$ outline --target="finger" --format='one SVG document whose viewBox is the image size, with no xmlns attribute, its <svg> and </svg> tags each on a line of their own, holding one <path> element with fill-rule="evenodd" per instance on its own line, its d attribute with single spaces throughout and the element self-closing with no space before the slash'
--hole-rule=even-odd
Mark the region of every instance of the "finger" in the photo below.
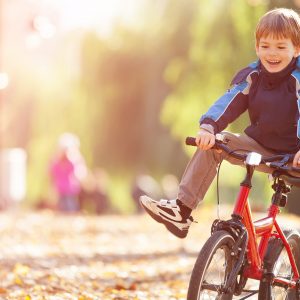
<svg viewBox="0 0 300 300">
<path fill-rule="evenodd" d="M 196 138 L 196 142 L 199 149 L 200 148 L 201 150 L 201 145 L 203 137 L 204 136 L 199 136 Z"/>
<path fill-rule="evenodd" d="M 205 142 L 204 149 L 205 150 L 209 150 L 212 146 L 213 144 L 211 142 L 211 138 L 209 137 L 208 136 Z"/>
<path fill-rule="evenodd" d="M 294 158 L 293 162 L 293 166 L 296 167 L 298 166 L 296 165 L 300 165 L 300 154 L 297 153 Z"/>
<path fill-rule="evenodd" d="M 215 144 L 215 138 L 216 137 L 212 136 L 209 142 L 208 147 L 209 149 L 213 147 Z"/>
<path fill-rule="evenodd" d="M 204 136 L 205 135 L 201 134 L 197 137 L 199 137 L 199 148 L 202 149 L 203 144 Z"/>
<path fill-rule="evenodd" d="M 297 167 L 298 164 L 296 160 L 294 163 L 293 161 L 293 167 Z"/>
<path fill-rule="evenodd" d="M 210 149 L 214 146 L 215 142 L 215 137 L 212 135 L 208 135 L 210 136 L 207 136 L 206 144 L 205 146 L 205 150 L 209 150 Z"/>
<path fill-rule="evenodd" d="M 207 147 L 209 143 L 210 138 L 208 137 L 210 136 L 205 135 L 205 137 L 204 135 L 202 139 L 201 137 L 201 147 L 203 150 L 207 150 Z"/>
<path fill-rule="evenodd" d="M 200 130 L 197 134 L 196 139 L 196 144 L 199 148 L 200 147 L 201 139 L 203 134 Z"/>
</svg>

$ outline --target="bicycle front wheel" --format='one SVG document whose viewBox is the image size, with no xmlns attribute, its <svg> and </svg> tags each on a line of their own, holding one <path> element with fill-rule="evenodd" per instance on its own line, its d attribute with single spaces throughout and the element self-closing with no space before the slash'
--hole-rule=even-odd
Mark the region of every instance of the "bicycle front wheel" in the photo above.
<svg viewBox="0 0 300 300">
<path fill-rule="evenodd" d="M 231 250 L 234 244 L 234 239 L 227 231 L 217 231 L 207 240 L 199 254 L 193 269 L 189 285 L 187 300 L 207 300 L 211 299 L 228 300 L 232 299 L 234 293 L 228 293 L 224 294 L 220 292 L 224 286 L 233 267 L 234 263 L 233 258 L 231 255 Z"/>
<path fill-rule="evenodd" d="M 277 277 L 281 277 L 285 279 L 293 279 L 293 274 L 291 266 L 287 252 L 283 245 L 282 240 L 274 238 L 270 240 L 268 247 L 267 252 L 264 259 L 264 267 L 269 273 L 273 273 Z M 262 281 L 261 280 L 259 290 L 259 300 L 294 300 L 298 299 L 296 293 L 296 289 L 287 288 L 266 282 Z M 284 231 L 285 235 L 293 253 L 298 270 L 300 272 L 300 236 L 298 232 L 294 230 L 290 230 L 288 231 Z"/>
</svg>

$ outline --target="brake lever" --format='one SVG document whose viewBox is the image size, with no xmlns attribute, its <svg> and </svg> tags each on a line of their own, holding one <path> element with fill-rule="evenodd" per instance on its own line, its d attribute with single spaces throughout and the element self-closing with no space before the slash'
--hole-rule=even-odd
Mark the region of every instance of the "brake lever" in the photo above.
<svg viewBox="0 0 300 300">
<path fill-rule="evenodd" d="M 273 168 L 279 168 L 283 167 L 289 162 L 290 158 L 290 156 L 289 155 L 285 155 L 281 161 L 277 162 L 267 162 L 266 165 Z"/>
</svg>

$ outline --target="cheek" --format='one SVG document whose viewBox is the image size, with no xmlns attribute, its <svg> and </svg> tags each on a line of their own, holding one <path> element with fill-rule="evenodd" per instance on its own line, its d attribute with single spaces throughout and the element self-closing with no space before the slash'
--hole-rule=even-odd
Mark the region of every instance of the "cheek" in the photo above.
<svg viewBox="0 0 300 300">
<path fill-rule="evenodd" d="M 297 55 L 295 51 L 291 51 L 289 55 L 289 58 L 293 59 L 292 58 L 297 56 Z"/>
<path fill-rule="evenodd" d="M 263 56 L 262 55 L 262 51 L 257 49 L 256 51 L 256 55 L 259 57 Z"/>
</svg>

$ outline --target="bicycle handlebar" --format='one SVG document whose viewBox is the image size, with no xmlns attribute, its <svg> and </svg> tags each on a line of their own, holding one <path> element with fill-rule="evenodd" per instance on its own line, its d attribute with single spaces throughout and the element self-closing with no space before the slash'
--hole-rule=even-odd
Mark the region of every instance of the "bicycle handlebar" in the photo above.
<svg viewBox="0 0 300 300">
<path fill-rule="evenodd" d="M 278 170 L 287 171 L 293 171 L 299 173 L 300 173 L 300 168 L 296 168 L 292 166 L 286 166 L 287 162 L 292 162 L 294 158 L 294 154 L 278 154 L 280 155 L 266 156 L 262 156 L 261 163 L 259 164 L 264 164 L 270 167 Z M 225 152 L 229 155 L 241 161 L 245 161 L 247 156 L 251 151 L 246 151 L 248 152 L 243 154 L 239 153 L 237 153 L 234 149 L 230 149 L 223 141 L 216 139 L 215 144 L 212 148 L 221 150 Z M 193 146 L 197 146 L 195 137 L 187 137 L 185 142 L 187 146 L 188 145 Z"/>
<path fill-rule="evenodd" d="M 234 152 L 234 150 L 232 150 L 223 142 L 217 139 L 216 138 L 215 145 L 211 148 L 215 149 L 219 149 L 222 150 L 231 156 L 242 161 L 246 160 L 247 154 L 242 154 Z M 188 145 L 193 146 L 197 146 L 196 142 L 196 138 L 192 137 L 187 137 L 185 142 L 187 146 Z"/>
</svg>

